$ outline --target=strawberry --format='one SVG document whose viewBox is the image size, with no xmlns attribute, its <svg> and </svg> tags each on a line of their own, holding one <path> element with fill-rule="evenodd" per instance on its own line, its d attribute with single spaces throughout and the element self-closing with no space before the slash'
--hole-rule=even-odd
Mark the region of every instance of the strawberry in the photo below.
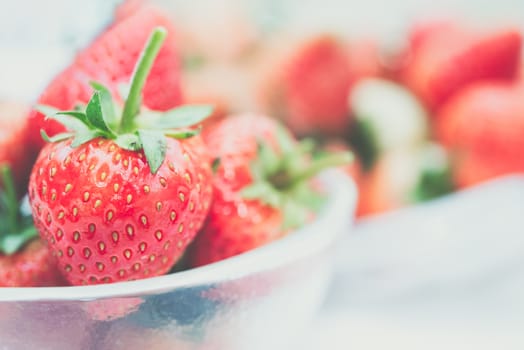
<svg viewBox="0 0 524 350">
<path fill-rule="evenodd" d="M 121 116 L 117 115 L 109 90 L 99 83 L 93 83 L 95 92 L 86 107 L 81 107 L 73 111 L 57 112 L 47 107 L 40 107 L 53 119 L 63 122 L 70 130 L 50 138 L 43 133 L 50 142 L 42 150 L 32 171 L 29 186 L 30 201 L 36 225 L 41 236 L 48 241 L 51 249 L 57 255 L 59 267 L 68 281 L 74 285 L 103 283 L 136 279 L 163 274 L 169 271 L 199 230 L 208 211 L 211 199 L 211 162 L 202 140 L 191 126 L 203 120 L 211 112 L 208 106 L 183 106 L 164 113 L 149 110 L 141 106 L 141 91 L 166 35 L 165 29 L 161 27 L 154 30 L 141 55 L 133 74 L 128 95 L 123 106 Z"/>
<path fill-rule="evenodd" d="M 413 44 L 414 48 L 404 74 L 404 78 L 407 85 L 418 94 L 431 110 L 436 110 L 448 99 L 463 88 L 473 82 L 492 79 L 509 80 L 513 79 L 517 76 L 520 63 L 522 43 L 522 36 L 519 31 L 512 29 L 497 30 L 489 33 L 473 33 L 467 30 L 458 28 L 452 25 L 442 25 L 428 31 L 425 35 L 415 36 L 416 40 Z"/>
<path fill-rule="evenodd" d="M 386 212 L 443 195 L 453 190 L 453 184 L 450 178 L 447 155 L 439 145 L 429 143 L 417 149 L 394 149 L 381 155 L 371 170 L 362 177 L 359 201 L 357 208 L 357 216 L 361 217 Z"/>
<path fill-rule="evenodd" d="M 439 114 L 437 127 L 438 137 L 454 156 L 455 180 L 460 187 L 466 187 L 501 175 L 518 172 L 524 172 L 524 100 L 524 84 L 520 82 L 487 82 L 473 85 L 458 94 L 443 106 Z"/>
<path fill-rule="evenodd" d="M 291 230 L 300 226 L 312 218 L 318 205 L 319 195 L 313 188 L 309 179 L 324 167 L 346 164 L 350 158 L 350 154 L 342 153 L 310 161 L 307 154 L 311 149 L 311 143 L 307 139 L 301 143 L 294 141 L 289 133 L 274 120 L 260 115 L 240 115 L 230 117 L 221 122 L 208 132 L 206 142 L 213 157 L 219 160 L 213 180 L 214 200 L 205 226 L 196 239 L 190 250 L 188 259 L 193 266 L 203 265 L 230 257 L 258 247 L 281 237 Z"/>
<path fill-rule="evenodd" d="M 44 242 L 37 238 L 37 233 L 33 225 L 31 215 L 27 213 L 23 213 L 15 189 L 11 172 L 9 166 L 1 166 L 4 189 L 0 193 L 0 287 L 28 287 L 61 285 L 62 281 L 54 260 Z"/>
<path fill-rule="evenodd" d="M 16 186 L 17 193 L 22 196 L 27 192 L 27 184 L 32 165 L 26 145 L 28 126 L 27 119 L 26 119 L 28 108 L 21 104 L 10 102 L 0 102 L 0 165 L 5 165 L 9 167 L 13 173 Z M 0 189 L 2 186 L 2 182 L 0 178 Z"/>
<path fill-rule="evenodd" d="M 346 101 L 352 78 L 350 63 L 345 45 L 331 36 L 323 35 L 312 38 L 298 47 L 284 62 L 276 73 L 273 82 L 269 84 L 269 102 L 272 106 L 272 112 L 283 120 L 295 132 L 299 134 L 326 133 L 332 135 L 339 135 L 345 131 L 349 123 Z"/>
<path fill-rule="evenodd" d="M 118 16 L 117 21 L 93 41 L 90 46 L 78 53 L 72 64 L 57 76 L 48 86 L 38 100 L 38 104 L 47 105 L 60 109 L 71 109 L 78 103 L 85 103 L 89 100 L 91 89 L 89 84 L 90 80 L 95 80 L 107 85 L 112 93 L 116 92 L 122 84 L 128 81 L 133 71 L 133 67 L 148 36 L 154 26 L 163 26 L 167 28 L 170 34 L 155 63 L 144 89 L 144 103 L 147 107 L 158 110 L 166 110 L 181 103 L 181 93 L 179 81 L 179 61 L 171 23 L 160 11 L 149 5 L 135 5 Z M 62 125 L 53 120 L 45 119 L 43 114 L 34 109 L 29 116 L 31 127 L 30 139 L 35 155 L 44 144 L 39 132 L 42 128 L 51 136 L 65 130 Z"/>
</svg>

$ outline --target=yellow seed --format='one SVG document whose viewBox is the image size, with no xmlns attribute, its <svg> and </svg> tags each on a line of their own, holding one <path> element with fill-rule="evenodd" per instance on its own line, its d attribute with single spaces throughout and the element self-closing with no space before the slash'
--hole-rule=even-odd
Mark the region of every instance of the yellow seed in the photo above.
<svg viewBox="0 0 524 350">
<path fill-rule="evenodd" d="M 118 192 L 120 185 L 117 183 L 116 182 L 113 186 L 113 189 L 115 193 Z"/>
<path fill-rule="evenodd" d="M 105 267 L 103 263 L 99 262 L 97 262 L 96 265 L 97 268 L 100 272 L 104 270 Z"/>
<path fill-rule="evenodd" d="M 74 249 L 72 247 L 68 247 L 67 250 L 67 255 L 70 257 L 74 255 Z"/>
<path fill-rule="evenodd" d="M 130 239 L 132 239 L 134 236 L 134 227 L 131 225 L 127 225 L 126 227 L 126 231 Z"/>
<path fill-rule="evenodd" d="M 130 194 L 129 193 L 126 197 L 126 200 L 127 204 L 130 204 L 133 198 L 134 197 Z"/>
<path fill-rule="evenodd" d="M 65 187 L 64 192 L 66 193 L 70 192 L 73 187 L 72 184 L 68 183 L 67 183 Z"/>
<path fill-rule="evenodd" d="M 148 185 L 144 185 L 143 187 L 143 191 L 146 193 L 149 193 L 150 191 L 150 187 Z"/>
<path fill-rule="evenodd" d="M 85 193 L 84 191 L 83 197 L 83 201 L 86 202 L 88 201 L 90 197 L 90 194 L 87 190 Z"/>
<path fill-rule="evenodd" d="M 110 153 L 111 152 L 114 152 L 116 150 L 116 146 L 113 144 L 111 144 L 109 148 Z"/>
<path fill-rule="evenodd" d="M 162 231 L 158 230 L 155 232 L 155 236 L 158 241 L 161 241 L 163 237 Z"/>
<path fill-rule="evenodd" d="M 127 168 L 129 164 L 129 160 L 128 159 L 124 159 L 123 161 L 123 165 Z"/>
<path fill-rule="evenodd" d="M 114 243 L 117 243 L 119 240 L 119 236 L 118 232 L 114 231 L 112 233 L 112 239 Z"/>
<path fill-rule="evenodd" d="M 43 185 L 42 188 L 42 196 L 45 196 L 47 192 L 47 186 Z"/>
<path fill-rule="evenodd" d="M 167 256 L 163 256 L 161 260 L 162 264 L 165 264 L 163 265 L 167 264 L 168 260 Z"/>
<path fill-rule="evenodd" d="M 114 265 L 118 260 L 118 258 L 116 256 L 112 256 L 111 259 L 111 261 Z"/>
<path fill-rule="evenodd" d="M 72 212 L 72 213 L 75 218 L 78 214 L 78 209 L 77 207 L 73 207 Z"/>
<path fill-rule="evenodd" d="M 51 223 L 52 219 L 51 214 L 48 213 L 47 216 L 46 220 L 48 224 Z"/>
<path fill-rule="evenodd" d="M 102 172 L 100 176 L 101 181 L 105 181 L 106 177 L 107 179 L 107 174 L 106 172 Z"/>
<path fill-rule="evenodd" d="M 85 160 L 86 156 L 86 155 L 87 154 L 83 153 L 79 156 L 78 160 L 81 162 Z"/>
<path fill-rule="evenodd" d="M 156 258 L 157 257 L 153 254 L 149 256 L 149 260 L 150 262 L 154 262 Z"/>
<path fill-rule="evenodd" d="M 73 234 L 73 240 L 75 243 L 79 241 L 80 239 L 80 233 L 77 231 L 76 230 Z"/>
<path fill-rule="evenodd" d="M 139 271 L 141 266 L 139 263 L 135 263 L 133 266 L 133 270 L 135 271 Z"/>
<path fill-rule="evenodd" d="M 88 226 L 88 229 L 90 233 L 94 233 L 96 229 L 96 225 L 94 223 L 90 223 Z"/>
<path fill-rule="evenodd" d="M 71 159 L 72 158 L 68 155 L 64 160 L 64 165 L 66 165 L 66 166 L 70 163 Z"/>
<path fill-rule="evenodd" d="M 80 264 L 79 267 L 80 272 L 83 272 L 81 273 L 85 272 L 86 268 L 87 267 L 83 264 Z"/>
<path fill-rule="evenodd" d="M 100 206 L 102 203 L 103 202 L 99 199 L 97 199 L 94 204 L 94 208 L 96 208 L 100 207 Z"/>
<path fill-rule="evenodd" d="M 167 186 L 167 182 L 165 178 L 164 177 L 160 177 L 159 180 L 160 183 L 162 187 L 166 187 Z"/>
<path fill-rule="evenodd" d="M 63 236 L 63 231 L 60 229 L 58 229 L 56 233 L 56 236 L 57 240 L 61 240 L 61 239 Z"/>
<path fill-rule="evenodd" d="M 186 152 L 184 152 L 183 157 L 184 157 L 186 161 L 190 161 L 191 159 L 190 155 Z"/>
<path fill-rule="evenodd" d="M 184 228 L 184 227 L 183 223 L 180 223 L 178 227 L 178 232 L 181 233 L 183 232 Z"/>
<path fill-rule="evenodd" d="M 190 184 L 191 184 L 191 180 L 192 182 L 190 174 L 186 172 L 184 175 L 184 177 L 187 183 Z"/>
<path fill-rule="evenodd" d="M 57 255 L 59 256 L 57 257 L 62 257 L 63 255 L 63 254 L 62 250 L 58 250 Z"/>
<path fill-rule="evenodd" d="M 51 195 L 51 200 L 54 201 L 56 200 L 56 195 L 57 197 L 56 191 L 55 193 L 54 189 Z"/>
<path fill-rule="evenodd" d="M 58 218 L 59 220 L 64 218 L 65 214 L 64 211 L 61 210 L 58 214 Z"/>
<path fill-rule="evenodd" d="M 158 201 L 156 204 L 156 209 L 159 213 L 161 211 L 162 207 L 162 202 Z"/>
<path fill-rule="evenodd" d="M 138 175 L 139 173 L 139 169 L 136 165 L 134 168 L 133 166 L 133 171 L 135 175 Z"/>
<path fill-rule="evenodd" d="M 140 220 L 143 226 L 147 226 L 148 222 L 147 217 L 145 215 L 141 215 L 140 218 Z"/>
<path fill-rule="evenodd" d="M 72 269 L 71 265 L 67 264 L 64 268 L 67 273 L 68 271 L 68 273 L 72 271 Z"/>
<path fill-rule="evenodd" d="M 56 167 L 51 167 L 49 173 L 50 177 L 54 177 L 55 176 L 57 171 Z"/>
<path fill-rule="evenodd" d="M 125 258 L 129 260 L 131 258 L 132 254 L 131 250 L 127 249 L 123 252 Z"/>
<path fill-rule="evenodd" d="M 125 276 L 125 271 L 122 269 L 121 268 L 118 272 L 119 277 L 121 278 Z"/>
<path fill-rule="evenodd" d="M 170 246 L 170 241 L 168 240 L 164 245 L 164 250 L 168 250 Z"/>
<path fill-rule="evenodd" d="M 91 255 L 91 251 L 90 249 L 86 247 L 86 248 L 83 249 L 83 254 L 86 259 L 88 259 Z"/>
<path fill-rule="evenodd" d="M 95 168 L 95 163 L 94 163 L 90 164 L 90 165 L 88 169 L 91 171 Z"/>
<path fill-rule="evenodd" d="M 106 220 L 109 222 L 113 219 L 114 213 L 112 210 L 109 210 L 106 214 Z"/>
<path fill-rule="evenodd" d="M 180 249 L 182 248 L 183 244 L 183 242 L 182 241 L 178 241 L 177 244 L 177 248 Z"/>
<path fill-rule="evenodd" d="M 147 246 L 148 245 L 144 242 L 141 242 L 139 245 L 139 249 L 141 253 L 142 251 L 142 253 L 146 250 Z"/>
<path fill-rule="evenodd" d="M 170 213 L 170 219 L 173 223 L 176 219 L 177 215 L 175 211 L 173 209 Z"/>
<path fill-rule="evenodd" d="M 97 144 L 99 145 L 97 146 L 102 146 L 104 144 L 104 140 L 102 139 L 100 139 Z"/>
<path fill-rule="evenodd" d="M 192 211 L 194 210 L 194 203 L 195 202 L 191 201 L 189 203 L 189 210 Z"/>
<path fill-rule="evenodd" d="M 104 251 L 105 253 L 106 246 L 104 242 L 99 242 L 98 245 L 99 251 L 103 253 Z"/>
<path fill-rule="evenodd" d="M 181 202 L 185 202 L 185 194 L 181 192 L 179 192 L 178 196 Z"/>
</svg>

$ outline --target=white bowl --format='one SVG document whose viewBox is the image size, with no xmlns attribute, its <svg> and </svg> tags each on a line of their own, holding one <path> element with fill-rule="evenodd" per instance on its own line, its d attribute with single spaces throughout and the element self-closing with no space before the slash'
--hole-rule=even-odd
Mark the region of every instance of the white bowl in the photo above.
<svg viewBox="0 0 524 350">
<path fill-rule="evenodd" d="M 347 234 L 350 229 L 357 195 L 355 187 L 345 175 L 337 171 L 325 172 L 321 178 L 328 192 L 328 201 L 317 219 L 307 226 L 275 242 L 238 256 L 211 265 L 158 277 L 135 281 L 94 286 L 31 288 L 0 288 L 0 348 L 12 350 L 43 349 L 57 350 L 92 349 L 103 350 L 132 349 L 211 349 L 215 350 L 256 349 L 285 349 L 296 333 L 303 329 L 322 303 L 332 272 L 332 248 L 341 234 Z"/>
</svg>

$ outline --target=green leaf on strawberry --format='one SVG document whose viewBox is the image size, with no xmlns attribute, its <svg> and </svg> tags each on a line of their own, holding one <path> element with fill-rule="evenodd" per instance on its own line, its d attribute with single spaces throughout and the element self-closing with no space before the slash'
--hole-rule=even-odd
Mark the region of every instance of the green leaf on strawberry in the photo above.
<svg viewBox="0 0 524 350">
<path fill-rule="evenodd" d="M 4 187 L 0 194 L 0 253 L 9 255 L 16 252 L 30 240 L 37 236 L 37 230 L 34 228 L 31 215 L 27 213 L 23 214 L 20 209 L 21 204 L 18 200 L 11 171 L 9 167 L 4 165 L 0 168 L 2 180 Z"/>
<path fill-rule="evenodd" d="M 165 157 L 166 137 L 181 139 L 193 137 L 199 133 L 199 128 L 193 128 L 212 114 L 212 107 L 205 105 L 188 105 L 179 107 L 163 112 L 150 111 L 143 108 L 141 104 L 142 98 L 141 92 L 144 86 L 146 79 L 166 35 L 165 29 L 159 27 L 153 31 L 135 68 L 125 100 L 123 108 L 116 107 L 109 89 L 99 82 L 91 82 L 94 92 L 86 106 L 78 106 L 77 110 L 67 111 L 60 111 L 48 106 L 37 106 L 37 110 L 64 125 L 68 131 L 51 137 L 43 134 L 44 140 L 52 142 L 58 142 L 69 138 L 73 139 L 71 146 L 77 147 L 99 137 L 114 140 L 123 149 L 134 151 L 143 150 L 153 175 L 157 172 Z M 121 116 L 117 115 L 116 111 L 122 109 Z"/>
</svg>

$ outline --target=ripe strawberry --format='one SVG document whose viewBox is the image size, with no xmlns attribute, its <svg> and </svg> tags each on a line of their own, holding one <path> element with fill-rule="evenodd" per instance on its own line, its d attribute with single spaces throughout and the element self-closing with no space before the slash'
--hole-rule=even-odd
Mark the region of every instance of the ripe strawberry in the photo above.
<svg viewBox="0 0 524 350">
<path fill-rule="evenodd" d="M 30 215 L 22 213 L 9 167 L 2 165 L 2 176 L 4 187 L 0 194 L 0 287 L 28 287 L 61 285 L 62 281 L 54 260 L 47 247 L 40 239 L 36 238 L 37 234 Z"/>
<path fill-rule="evenodd" d="M 311 186 L 310 178 L 325 167 L 346 164 L 351 158 L 349 154 L 343 153 L 310 161 L 307 154 L 310 150 L 311 142 L 296 143 L 285 129 L 272 119 L 258 115 L 244 115 L 227 118 L 208 132 L 206 141 L 213 157 L 220 160 L 213 179 L 214 193 L 214 200 L 205 226 L 196 239 L 189 253 L 189 260 L 192 265 L 198 266 L 221 260 L 263 245 L 285 235 L 291 229 L 302 225 L 312 217 L 315 209 L 318 205 L 318 194 Z"/>
<path fill-rule="evenodd" d="M 273 107 L 272 112 L 283 120 L 295 132 L 299 134 L 324 133 L 332 135 L 338 135 L 344 132 L 349 124 L 347 105 L 347 97 L 352 79 L 350 63 L 346 47 L 334 37 L 324 35 L 313 38 L 303 44 L 281 65 L 268 89 L 270 103 Z"/>
<path fill-rule="evenodd" d="M 26 118 L 28 110 L 24 105 L 11 102 L 0 102 L 0 165 L 8 165 L 13 173 L 17 192 L 22 197 L 27 191 L 27 184 L 32 165 L 26 145 L 26 138 L 28 127 L 27 118 Z M 2 181 L 0 178 L 0 188 L 2 188 Z"/>
<path fill-rule="evenodd" d="M 47 240 L 58 258 L 59 267 L 71 284 L 92 284 L 128 280 L 164 274 L 174 265 L 203 223 L 211 201 L 210 160 L 202 140 L 190 126 L 198 123 L 211 112 L 207 106 L 185 106 L 163 113 L 150 111 L 140 106 L 142 88 L 166 34 L 164 29 L 156 28 L 146 45 L 135 70 L 121 117 L 116 115 L 110 92 L 100 84 L 93 84 L 96 91 L 84 110 L 50 113 L 51 117 L 64 123 L 71 130 L 54 136 L 42 150 L 34 166 L 29 185 L 30 200 L 35 222 L 41 236 Z"/>
<path fill-rule="evenodd" d="M 475 33 L 449 25 L 442 25 L 419 38 L 414 45 L 416 49 L 412 53 L 411 57 L 404 74 L 404 78 L 408 86 L 420 96 L 430 109 L 435 110 L 458 91 L 472 82 L 494 79 L 509 80 L 513 79 L 517 76 L 520 63 L 522 43 L 522 36 L 519 31 L 512 29 L 500 30 L 485 34 Z"/>
<path fill-rule="evenodd" d="M 361 217 L 393 210 L 412 204 L 438 197 L 453 190 L 453 184 L 450 179 L 448 159 L 443 149 L 435 144 L 427 144 L 418 149 L 394 149 L 381 155 L 377 162 L 369 172 L 363 175 L 360 188 L 359 201 L 357 208 L 357 216 Z"/>
<path fill-rule="evenodd" d="M 109 87 L 110 91 L 114 93 L 120 88 L 121 84 L 128 82 L 133 72 L 133 67 L 146 40 L 148 35 L 155 26 L 165 26 L 170 33 L 149 76 L 144 89 L 144 104 L 151 109 L 160 110 L 166 110 L 181 104 L 181 93 L 179 81 L 179 61 L 171 22 L 160 11 L 149 5 L 140 5 L 132 6 L 133 10 L 125 11 L 125 15 L 120 15 L 115 23 L 93 41 L 90 46 L 78 53 L 72 64 L 57 76 L 45 90 L 38 100 L 39 104 L 52 106 L 60 110 L 71 109 L 78 103 L 85 103 L 89 100 L 91 92 L 90 80 L 95 80 Z M 30 137 L 35 156 L 44 144 L 40 135 L 40 130 L 44 129 L 49 135 L 54 135 L 65 130 L 62 125 L 53 120 L 45 119 L 43 115 L 34 109 L 30 115 L 31 132 Z"/>
<path fill-rule="evenodd" d="M 524 85 L 521 81 L 517 83 L 505 82 L 487 82 L 474 85 L 458 94 L 441 108 L 438 118 L 438 137 L 454 155 L 455 179 L 460 187 L 470 186 L 497 176 L 517 172 L 524 172 L 524 99 Z"/>
</svg>

